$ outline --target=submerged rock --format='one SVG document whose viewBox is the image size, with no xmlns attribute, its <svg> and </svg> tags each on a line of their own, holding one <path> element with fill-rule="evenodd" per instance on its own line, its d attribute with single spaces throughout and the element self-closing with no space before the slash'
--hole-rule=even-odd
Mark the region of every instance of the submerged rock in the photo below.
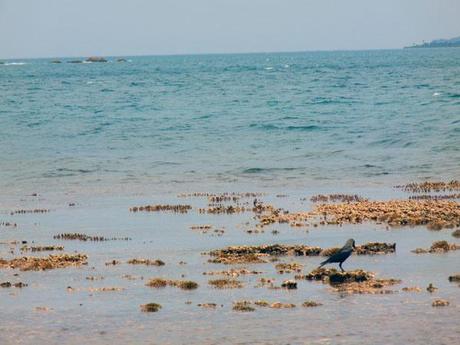
<svg viewBox="0 0 460 345">
<path fill-rule="evenodd" d="M 140 306 L 142 312 L 157 312 L 163 307 L 159 304 L 155 303 L 147 303 L 149 304 L 144 304 Z"/>
<path fill-rule="evenodd" d="M 163 205 L 159 204 L 157 205 L 153 205 L 139 206 L 131 207 L 129 210 L 132 212 L 152 212 L 169 211 L 177 213 L 186 213 L 193 208 L 192 207 L 191 205 Z"/>
<path fill-rule="evenodd" d="M 454 244 L 450 244 L 446 241 L 442 240 L 444 241 L 439 241 L 433 242 L 432 246 L 429 249 L 417 248 L 411 252 L 418 254 L 429 253 L 444 253 L 450 251 L 458 250 L 460 249 L 460 245 Z"/>
<path fill-rule="evenodd" d="M 221 278 L 223 279 L 219 279 L 209 280 L 209 285 L 219 289 L 242 288 L 243 286 L 242 282 L 239 281 L 235 279 L 225 278 Z"/>
<path fill-rule="evenodd" d="M 355 282 L 361 282 L 373 279 L 374 276 L 373 273 L 362 270 L 358 270 L 345 272 L 340 272 L 333 268 L 318 268 L 305 275 L 299 275 L 294 278 L 298 279 L 315 280 L 319 280 L 333 284 L 337 284 Z"/>
<path fill-rule="evenodd" d="M 79 266 L 87 264 L 87 255 L 81 254 L 60 254 L 58 255 L 50 255 L 47 257 L 22 257 L 9 260 L 1 259 L 0 257 L 0 268 L 6 268 L 19 269 L 22 271 L 28 271 L 33 270 L 35 271 L 52 269 L 61 268 L 72 266 Z"/>
<path fill-rule="evenodd" d="M 449 301 L 441 299 L 438 299 L 434 301 L 433 300 L 432 305 L 434 307 L 440 307 L 449 306 Z"/>
<path fill-rule="evenodd" d="M 291 289 L 297 289 L 297 282 L 293 280 L 288 280 L 284 281 L 281 285 L 282 288 Z"/>
<path fill-rule="evenodd" d="M 127 261 L 128 264 L 137 265 L 157 266 L 164 266 L 165 264 L 162 260 L 156 259 L 157 260 L 145 259 L 132 259 Z"/>
<path fill-rule="evenodd" d="M 320 306 L 323 304 L 318 302 L 312 301 L 306 301 L 301 305 L 304 307 L 315 307 Z"/>
<path fill-rule="evenodd" d="M 460 274 L 456 274 L 456 275 L 449 276 L 449 278 L 448 278 L 450 282 L 460 282 Z"/>
<path fill-rule="evenodd" d="M 192 290 L 198 288 L 198 284 L 197 283 L 192 281 L 176 280 L 168 280 L 161 278 L 153 278 L 145 285 L 147 286 L 157 288 L 162 288 L 168 286 L 177 287 L 183 290 Z"/>
<path fill-rule="evenodd" d="M 346 272 L 339 272 L 335 269 L 322 268 L 318 268 L 306 275 L 299 275 L 295 277 L 296 279 L 317 280 L 330 285 L 335 291 L 343 293 L 374 294 L 392 293 L 393 291 L 389 290 L 385 290 L 382 288 L 393 285 L 398 284 L 402 281 L 395 279 L 375 279 L 374 274 L 363 270 L 358 270 Z"/>
<path fill-rule="evenodd" d="M 236 301 L 238 302 L 234 302 L 232 310 L 233 309 L 234 311 L 247 312 L 252 312 L 256 309 L 251 306 L 251 302 L 247 301 Z"/>
</svg>

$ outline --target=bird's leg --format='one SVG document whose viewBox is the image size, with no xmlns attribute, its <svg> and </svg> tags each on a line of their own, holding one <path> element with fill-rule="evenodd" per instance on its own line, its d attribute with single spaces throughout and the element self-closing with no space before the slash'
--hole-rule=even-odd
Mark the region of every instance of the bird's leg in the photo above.
<svg viewBox="0 0 460 345">
<path fill-rule="evenodd" d="M 342 262 L 339 263 L 340 270 L 341 268 L 342 273 L 345 272 L 345 271 L 342 266 Z"/>
</svg>

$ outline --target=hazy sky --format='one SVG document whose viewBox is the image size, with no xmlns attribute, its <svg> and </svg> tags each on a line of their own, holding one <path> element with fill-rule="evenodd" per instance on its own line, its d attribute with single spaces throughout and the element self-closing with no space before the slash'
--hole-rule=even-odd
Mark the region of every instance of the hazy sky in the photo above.
<svg viewBox="0 0 460 345">
<path fill-rule="evenodd" d="M 318 50 L 397 48 L 425 40 L 460 36 L 460 0 L 250 0 L 22 0 L 0 0 L 0 58 L 106 55 L 172 54 Z"/>
</svg>

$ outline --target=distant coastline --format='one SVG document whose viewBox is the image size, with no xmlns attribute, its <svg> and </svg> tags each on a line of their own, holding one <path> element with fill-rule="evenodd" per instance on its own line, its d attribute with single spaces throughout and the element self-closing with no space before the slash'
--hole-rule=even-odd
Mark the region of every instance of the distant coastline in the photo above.
<svg viewBox="0 0 460 345">
<path fill-rule="evenodd" d="M 424 42 L 420 44 L 415 44 L 411 46 L 403 47 L 406 48 L 430 48 L 451 47 L 460 47 L 460 36 L 457 37 L 449 39 L 437 39 L 430 42 Z"/>
</svg>

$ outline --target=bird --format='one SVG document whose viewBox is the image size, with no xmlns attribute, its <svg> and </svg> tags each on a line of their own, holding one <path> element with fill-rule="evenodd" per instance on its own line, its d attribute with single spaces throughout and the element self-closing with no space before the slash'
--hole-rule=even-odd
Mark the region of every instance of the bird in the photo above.
<svg viewBox="0 0 460 345">
<path fill-rule="evenodd" d="M 344 270 L 342 266 L 343 262 L 350 256 L 355 248 L 355 243 L 354 239 L 349 239 L 342 248 L 332 255 L 326 260 L 322 262 L 318 268 L 320 268 L 325 265 L 331 263 L 339 263 L 339 266 L 343 273 L 345 271 Z"/>
</svg>

